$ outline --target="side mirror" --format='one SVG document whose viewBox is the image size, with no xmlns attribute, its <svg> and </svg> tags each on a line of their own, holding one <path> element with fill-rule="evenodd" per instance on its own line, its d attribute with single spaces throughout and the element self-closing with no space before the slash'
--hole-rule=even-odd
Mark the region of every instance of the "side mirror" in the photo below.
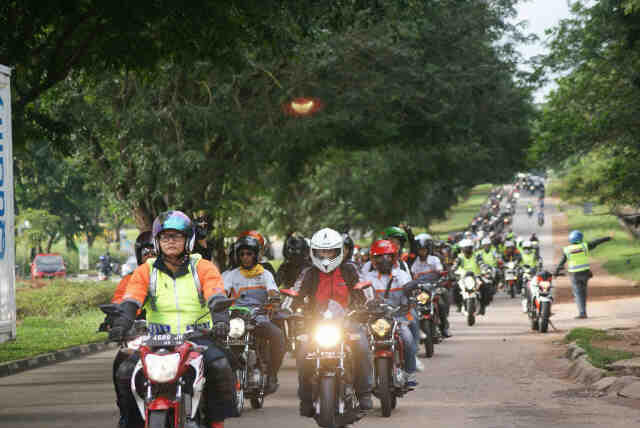
<svg viewBox="0 0 640 428">
<path fill-rule="evenodd" d="M 221 298 L 214 300 L 211 305 L 210 308 L 212 312 L 221 312 L 226 310 L 230 307 L 231 307 L 233 303 L 233 299 Z"/>
</svg>

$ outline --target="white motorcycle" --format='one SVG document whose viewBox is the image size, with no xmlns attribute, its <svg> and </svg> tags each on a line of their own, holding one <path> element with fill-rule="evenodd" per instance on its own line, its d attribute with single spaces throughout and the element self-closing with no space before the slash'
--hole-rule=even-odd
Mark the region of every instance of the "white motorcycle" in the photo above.
<svg viewBox="0 0 640 428">
<path fill-rule="evenodd" d="M 537 330 L 545 334 L 548 330 L 549 321 L 551 314 L 551 310 L 553 299 L 552 291 L 553 286 L 551 273 L 546 273 L 542 273 L 542 280 L 535 281 L 530 288 L 532 294 L 531 303 L 529 306 L 529 317 L 531 321 L 531 326 L 532 330 Z"/>
<path fill-rule="evenodd" d="M 503 272 L 504 274 L 504 285 L 508 294 L 513 299 L 518 291 L 519 283 L 519 271 L 518 267 L 515 262 L 512 261 L 505 263 Z"/>
<path fill-rule="evenodd" d="M 480 287 L 482 286 L 482 282 L 476 279 L 474 274 L 468 271 L 458 282 L 459 287 L 463 302 L 462 308 L 463 312 L 467 318 L 467 322 L 468 326 L 473 326 L 475 323 L 475 319 L 480 309 L 480 303 L 481 299 L 480 292 Z"/>
</svg>

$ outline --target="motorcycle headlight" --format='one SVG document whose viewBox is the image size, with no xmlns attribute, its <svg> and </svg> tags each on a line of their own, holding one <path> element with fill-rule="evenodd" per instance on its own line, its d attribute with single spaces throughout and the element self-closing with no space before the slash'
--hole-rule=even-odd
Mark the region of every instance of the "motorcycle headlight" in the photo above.
<svg viewBox="0 0 640 428">
<path fill-rule="evenodd" d="M 150 380 L 159 383 L 166 383 L 176 378 L 180 361 L 180 355 L 176 353 L 162 355 L 154 354 L 148 354 L 145 358 L 145 367 Z"/>
<path fill-rule="evenodd" d="M 243 336 L 245 332 L 245 321 L 241 318 L 231 318 L 229 325 L 229 330 L 228 337 L 235 339 L 239 338 Z"/>
<path fill-rule="evenodd" d="M 376 335 L 380 337 L 383 337 L 387 335 L 391 328 L 391 325 L 386 319 L 380 318 L 375 321 L 375 322 L 371 324 L 371 328 Z M 427 294 L 425 293 L 420 293 L 423 294 Z"/>
<path fill-rule="evenodd" d="M 476 282 L 474 278 L 470 276 L 466 276 L 464 280 L 464 285 L 467 290 L 472 290 L 475 288 Z"/>
<path fill-rule="evenodd" d="M 430 297 L 430 295 L 429 294 L 425 292 L 421 292 L 417 297 L 418 302 L 423 305 L 427 303 L 429 301 Z"/>
<path fill-rule="evenodd" d="M 547 281 L 543 281 L 538 284 L 540 289 L 544 292 L 548 292 L 551 286 L 551 283 Z"/>
<path fill-rule="evenodd" d="M 333 325 L 321 325 L 317 327 L 314 335 L 314 339 L 319 346 L 323 348 L 330 348 L 336 346 L 341 340 L 341 330 L 337 327 Z"/>
</svg>

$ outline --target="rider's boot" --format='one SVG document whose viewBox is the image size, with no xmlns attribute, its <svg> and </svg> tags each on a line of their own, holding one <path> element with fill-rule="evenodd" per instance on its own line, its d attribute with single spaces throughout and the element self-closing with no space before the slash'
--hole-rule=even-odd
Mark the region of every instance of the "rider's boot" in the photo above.
<svg viewBox="0 0 640 428">
<path fill-rule="evenodd" d="M 268 375 L 267 380 L 267 384 L 265 390 L 265 394 L 271 394 L 276 392 L 279 386 L 277 375 L 273 374 L 274 375 Z"/>
<path fill-rule="evenodd" d="M 480 305 L 480 308 L 478 314 L 481 315 L 485 315 L 485 306 L 482 302 Z"/>
</svg>

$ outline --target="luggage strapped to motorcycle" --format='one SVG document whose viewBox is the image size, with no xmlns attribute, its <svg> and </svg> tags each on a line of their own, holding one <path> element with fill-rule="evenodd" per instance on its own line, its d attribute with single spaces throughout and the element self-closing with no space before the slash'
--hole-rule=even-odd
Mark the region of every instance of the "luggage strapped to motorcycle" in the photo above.
<svg viewBox="0 0 640 428">
<path fill-rule="evenodd" d="M 148 299 L 152 310 L 157 310 L 156 302 L 157 300 L 157 287 L 158 269 L 154 266 L 150 275 L 150 282 L 149 286 Z M 189 263 L 194 282 L 200 303 L 201 307 L 205 307 L 205 302 L 204 297 L 202 293 L 202 289 L 200 280 L 197 271 L 196 266 L 199 259 L 191 259 L 190 257 Z"/>
</svg>

